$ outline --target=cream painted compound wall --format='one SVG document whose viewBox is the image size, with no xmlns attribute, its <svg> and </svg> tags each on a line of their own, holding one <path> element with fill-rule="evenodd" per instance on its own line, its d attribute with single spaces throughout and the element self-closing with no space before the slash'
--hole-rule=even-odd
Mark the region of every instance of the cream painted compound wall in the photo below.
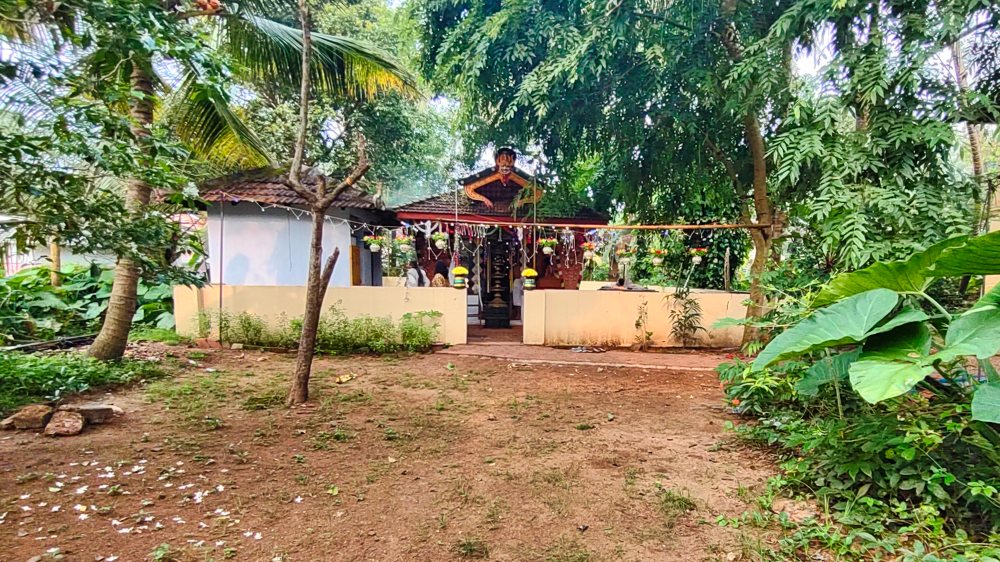
<svg viewBox="0 0 1000 562">
<path fill-rule="evenodd" d="M 641 307 L 645 302 L 648 312 L 648 330 L 653 332 L 652 343 L 654 347 L 678 347 L 682 344 L 671 337 L 669 312 L 672 302 L 668 293 L 656 292 L 538 290 L 525 292 L 524 329 L 524 343 L 538 345 L 572 345 L 631 346 L 639 332 L 634 326 Z M 713 324 L 721 318 L 745 318 L 746 307 L 743 303 L 748 296 L 744 293 L 729 293 L 718 291 L 692 291 L 692 296 L 699 300 L 703 311 L 702 324 L 708 332 L 699 332 L 699 344 L 706 347 L 735 347 L 741 345 L 742 327 L 712 329 Z"/>
<path fill-rule="evenodd" d="M 466 343 L 466 293 L 450 288 L 434 288 L 374 287 L 356 286 L 352 287 L 329 287 L 324 302 L 324 309 L 336 304 L 350 317 L 366 315 L 376 317 L 390 317 L 397 322 L 406 313 L 429 311 L 440 311 L 438 338 L 440 342 L 453 345 Z M 226 286 L 221 291 L 223 310 L 228 313 L 250 312 L 274 323 L 282 314 L 288 318 L 302 317 L 305 304 L 305 288 L 298 286 Z M 211 285 L 200 289 L 191 287 L 179 286 L 174 288 L 174 306 L 178 334 L 190 337 L 197 336 L 199 313 L 216 314 L 219 310 L 220 287 Z"/>
</svg>

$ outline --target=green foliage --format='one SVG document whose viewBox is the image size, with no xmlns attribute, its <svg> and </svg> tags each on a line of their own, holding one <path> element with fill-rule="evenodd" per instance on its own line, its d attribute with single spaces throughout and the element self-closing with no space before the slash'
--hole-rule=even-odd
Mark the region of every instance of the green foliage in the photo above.
<svg viewBox="0 0 1000 562">
<path fill-rule="evenodd" d="M 933 373 L 940 372 L 949 394 L 961 396 L 981 389 L 990 394 L 992 386 L 979 384 L 986 376 L 989 383 L 1000 380 L 991 366 L 976 373 L 967 373 L 965 363 L 966 358 L 988 359 L 1000 350 L 1000 287 L 996 288 L 955 319 L 924 292 L 932 277 L 1000 272 L 1000 232 L 978 237 L 945 241 L 904 261 L 887 264 L 876 263 L 865 269 L 839 276 L 819 296 L 828 300 L 851 295 L 816 312 L 779 335 L 758 355 L 753 367 L 758 370 L 778 361 L 848 344 L 861 344 L 862 352 L 849 368 L 851 385 L 866 400 L 875 403 L 905 394 Z M 978 399 L 972 411 L 973 420 L 994 420 L 1000 413 L 990 409 L 995 403 L 989 399 Z M 940 313 L 933 321 L 910 301 L 897 309 L 901 296 L 908 301 L 920 297 Z M 936 342 L 931 331 L 939 335 Z"/>
<path fill-rule="evenodd" d="M 702 311 L 698 299 L 690 297 L 690 289 L 686 284 L 676 288 L 675 292 L 670 296 L 672 303 L 668 314 L 671 322 L 671 336 L 686 346 L 691 346 L 697 342 L 698 331 L 706 331 L 702 325 Z"/>
<path fill-rule="evenodd" d="M 138 380 L 147 380 L 160 376 L 161 372 L 155 364 L 141 361 L 124 361 L 116 363 L 104 363 L 88 357 L 72 353 L 48 354 L 27 354 L 12 352 L 0 352 L 0 415 L 7 413 L 19 406 L 28 403 L 63 399 L 68 395 L 102 387 L 124 384 Z"/>
<path fill-rule="evenodd" d="M 73 267 L 61 272 L 62 284 L 53 288 L 49 269 L 44 267 L 25 268 L 8 277 L 0 278 L 0 329 L 5 345 L 92 333 L 98 328 L 110 297 L 114 270 L 95 266 L 88 267 Z M 149 284 L 140 282 L 138 290 L 138 306 L 134 318 L 134 325 L 140 328 L 172 329 L 174 325 L 172 309 L 172 289 L 168 283 Z"/>
<path fill-rule="evenodd" d="M 402 352 L 426 352 L 437 339 L 441 313 L 430 311 L 404 314 L 398 325 L 390 319 L 365 316 L 349 319 L 336 304 L 321 316 L 317 332 L 316 351 L 320 353 L 337 354 L 382 354 Z M 223 315 L 220 323 L 222 340 L 247 345 L 288 349 L 298 346 L 301 330 L 301 320 L 281 318 L 273 325 L 254 314 L 243 312 L 233 315 Z"/>
</svg>

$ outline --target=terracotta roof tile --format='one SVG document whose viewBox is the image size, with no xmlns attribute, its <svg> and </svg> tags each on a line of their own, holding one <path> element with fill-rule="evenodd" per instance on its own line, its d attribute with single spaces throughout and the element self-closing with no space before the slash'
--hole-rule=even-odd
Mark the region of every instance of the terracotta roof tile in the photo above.
<svg viewBox="0 0 1000 562">
<path fill-rule="evenodd" d="M 303 206 L 307 203 L 290 188 L 284 185 L 286 175 L 267 169 L 257 169 L 221 177 L 205 182 L 200 188 L 202 199 L 213 202 L 223 200 L 231 201 L 238 200 L 254 201 L 258 203 L 295 206 Z M 355 186 L 343 190 L 332 206 L 360 209 L 382 209 L 383 205 L 372 195 L 367 193 Z M 308 175 L 303 178 L 303 183 L 307 186 L 314 186 L 319 182 L 315 175 Z"/>
</svg>

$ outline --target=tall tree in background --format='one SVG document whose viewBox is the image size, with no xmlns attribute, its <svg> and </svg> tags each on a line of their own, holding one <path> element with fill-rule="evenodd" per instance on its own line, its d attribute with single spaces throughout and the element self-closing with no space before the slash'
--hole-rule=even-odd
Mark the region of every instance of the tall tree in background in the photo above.
<svg viewBox="0 0 1000 562">
<path fill-rule="evenodd" d="M 601 161 L 604 181 L 593 194 L 622 203 L 626 214 L 648 215 L 649 202 L 664 208 L 660 218 L 684 218 L 683 206 L 663 204 L 695 198 L 713 203 L 723 217 L 770 226 L 750 231 L 753 243 L 750 317 L 760 314 L 765 301 L 760 274 L 781 256 L 780 240 L 789 235 L 784 223 L 806 226 L 832 257 L 830 267 L 849 268 L 907 253 L 967 228 L 973 195 L 967 180 L 947 161 L 958 117 L 956 92 L 942 76 L 929 71 L 930 59 L 945 50 L 964 26 L 983 18 L 979 5 L 960 3 L 847 3 L 830 0 L 786 0 L 771 2 L 627 0 L 610 4 L 588 0 L 554 3 L 526 0 L 498 3 L 479 0 L 423 0 L 421 16 L 426 46 L 425 73 L 460 98 L 472 145 L 507 143 L 540 146 L 559 175 L 566 176 L 582 161 L 596 157 Z M 796 56 L 831 52 L 811 85 L 795 73 Z"/>
<path fill-rule="evenodd" d="M 301 30 L 260 16 L 289 8 L 282 0 L 250 0 L 238 3 L 198 3 L 188 6 L 175 0 L 102 0 L 94 2 L 81 0 L 52 4 L 4 4 L 5 22 L 17 22 L 16 29 L 7 29 L 8 36 L 27 36 L 35 25 L 46 25 L 54 33 L 36 39 L 63 37 L 79 45 L 79 93 L 112 85 L 127 86 L 128 94 L 119 101 L 127 110 L 135 145 L 147 167 L 155 167 L 158 154 L 152 140 L 153 110 L 159 96 L 170 102 L 167 107 L 175 133 L 199 155 L 234 165 L 257 165 L 272 161 L 263 145 L 233 109 L 225 78 L 230 72 L 253 82 L 299 82 L 303 36 Z M 315 88 L 363 97 L 383 90 L 414 88 L 412 77 L 389 56 L 365 43 L 344 37 L 316 34 L 313 38 L 315 53 L 310 71 Z M 89 351 L 91 355 L 105 360 L 123 355 L 135 307 L 139 267 L 127 256 L 118 259 L 111 299 L 102 329 Z M 125 192 L 125 205 L 131 215 L 145 214 L 154 187 L 145 178 L 130 177 Z M 165 98 L 170 87 L 158 75 L 154 64 L 163 58 L 176 62 L 183 74 L 176 92 Z M 224 58 L 233 62 L 232 68 L 224 68 L 219 61 Z"/>
</svg>

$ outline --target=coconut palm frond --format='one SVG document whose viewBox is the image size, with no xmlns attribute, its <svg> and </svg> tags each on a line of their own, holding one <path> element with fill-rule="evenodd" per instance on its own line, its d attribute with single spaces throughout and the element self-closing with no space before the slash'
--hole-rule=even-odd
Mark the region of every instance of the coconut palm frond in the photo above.
<svg viewBox="0 0 1000 562">
<path fill-rule="evenodd" d="M 313 55 L 312 79 L 315 89 L 331 93 L 344 94 L 363 99 L 385 91 L 400 91 L 417 94 L 416 78 L 390 55 L 365 42 L 341 36 L 312 33 Z M 302 31 L 265 18 L 245 15 L 225 18 L 224 48 L 241 67 L 241 72 L 251 81 L 272 82 L 285 82 L 291 88 L 298 87 L 301 65 Z"/>
<path fill-rule="evenodd" d="M 177 135 L 191 147 L 195 156 L 230 167 L 251 167 L 269 164 L 273 160 L 262 142 L 234 112 L 226 95 L 219 89 L 196 80 L 194 74 L 188 74 L 182 84 L 174 93 L 169 107 L 166 112 L 175 124 Z"/>
</svg>

